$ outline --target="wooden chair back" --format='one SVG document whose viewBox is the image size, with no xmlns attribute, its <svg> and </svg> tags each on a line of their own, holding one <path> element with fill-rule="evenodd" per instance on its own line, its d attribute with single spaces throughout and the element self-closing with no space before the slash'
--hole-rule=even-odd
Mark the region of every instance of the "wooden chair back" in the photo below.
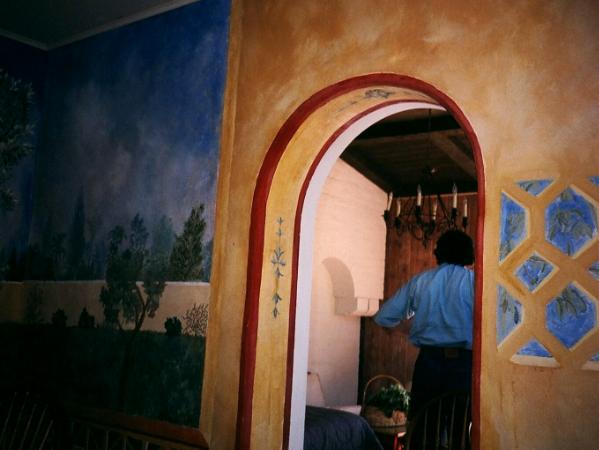
<svg viewBox="0 0 599 450">
<path fill-rule="evenodd" d="M 409 423 L 404 446 L 405 450 L 427 450 L 431 449 L 438 450 L 444 449 L 453 450 L 470 450 L 470 398 L 467 393 L 459 392 L 449 392 L 434 398 L 427 403 L 423 407 Z"/>
<path fill-rule="evenodd" d="M 54 425 L 54 420 L 47 404 L 35 396 L 27 392 L 14 392 L 9 395 L 4 395 L 0 400 L 0 450 L 38 450 L 50 448 L 51 438 Z"/>
</svg>

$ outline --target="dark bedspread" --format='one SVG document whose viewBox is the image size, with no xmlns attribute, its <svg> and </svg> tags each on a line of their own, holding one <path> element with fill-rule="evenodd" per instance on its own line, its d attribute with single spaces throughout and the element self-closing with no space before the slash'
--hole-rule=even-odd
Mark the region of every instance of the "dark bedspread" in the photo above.
<svg viewBox="0 0 599 450">
<path fill-rule="evenodd" d="M 382 450 L 382 447 L 372 429 L 363 417 L 348 412 L 325 408 L 310 406 L 306 406 L 304 445 L 304 450 Z"/>
</svg>

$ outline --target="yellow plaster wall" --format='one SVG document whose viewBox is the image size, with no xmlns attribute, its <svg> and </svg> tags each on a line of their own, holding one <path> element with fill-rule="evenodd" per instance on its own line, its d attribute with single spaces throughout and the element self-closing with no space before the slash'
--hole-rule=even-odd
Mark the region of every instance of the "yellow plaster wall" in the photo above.
<svg viewBox="0 0 599 450">
<path fill-rule="evenodd" d="M 555 369 L 515 365 L 496 350 L 495 321 L 500 195 L 506 182 L 543 177 L 580 177 L 599 174 L 599 11 L 595 1 L 538 0 L 509 2 L 453 0 L 403 1 L 238 0 L 233 2 L 230 64 L 223 129 L 215 244 L 216 250 L 202 422 L 201 426 L 213 448 L 234 448 L 241 334 L 251 205 L 254 186 L 266 151 L 285 120 L 303 101 L 322 88 L 351 77 L 374 72 L 392 72 L 425 80 L 452 98 L 465 114 L 479 139 L 486 176 L 486 194 L 481 397 L 481 448 L 594 448 L 599 432 L 595 424 L 599 409 L 598 372 L 563 367 Z M 281 386 L 278 382 L 285 354 L 276 350 L 258 355 L 252 447 L 263 449 L 280 447 L 282 421 Z M 259 342 L 279 333 L 260 319 Z M 293 199 L 272 199 L 291 215 Z M 275 327 L 287 327 L 285 316 Z M 285 181 L 296 184 L 302 174 Z"/>
</svg>

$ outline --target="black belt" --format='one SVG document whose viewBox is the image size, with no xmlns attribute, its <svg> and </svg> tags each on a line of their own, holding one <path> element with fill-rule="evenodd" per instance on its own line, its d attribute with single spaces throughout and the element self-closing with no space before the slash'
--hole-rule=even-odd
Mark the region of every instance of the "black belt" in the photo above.
<svg viewBox="0 0 599 450">
<path fill-rule="evenodd" d="M 449 347 L 427 346 L 420 346 L 420 353 L 438 357 L 442 357 L 446 359 L 453 359 L 457 358 L 461 356 L 471 356 L 473 350 L 459 347 Z"/>
</svg>

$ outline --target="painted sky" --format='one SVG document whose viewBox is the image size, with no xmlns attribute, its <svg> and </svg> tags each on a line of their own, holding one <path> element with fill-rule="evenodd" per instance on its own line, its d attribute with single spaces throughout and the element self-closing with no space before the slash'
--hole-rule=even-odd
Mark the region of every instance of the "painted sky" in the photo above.
<svg viewBox="0 0 599 450">
<path fill-rule="evenodd" d="M 49 55 L 42 145 L 38 153 L 33 240 L 37 236 L 50 215 L 55 228 L 67 232 L 78 195 L 83 195 L 87 220 L 93 222 L 98 237 L 105 236 L 116 225 L 127 225 L 136 213 L 141 214 L 149 228 L 164 214 L 172 218 L 176 233 L 180 231 L 193 206 L 203 202 L 206 208 L 207 240 L 213 235 L 215 196 L 228 35 L 229 3 L 225 0 L 206 0 L 54 50 Z"/>
</svg>

